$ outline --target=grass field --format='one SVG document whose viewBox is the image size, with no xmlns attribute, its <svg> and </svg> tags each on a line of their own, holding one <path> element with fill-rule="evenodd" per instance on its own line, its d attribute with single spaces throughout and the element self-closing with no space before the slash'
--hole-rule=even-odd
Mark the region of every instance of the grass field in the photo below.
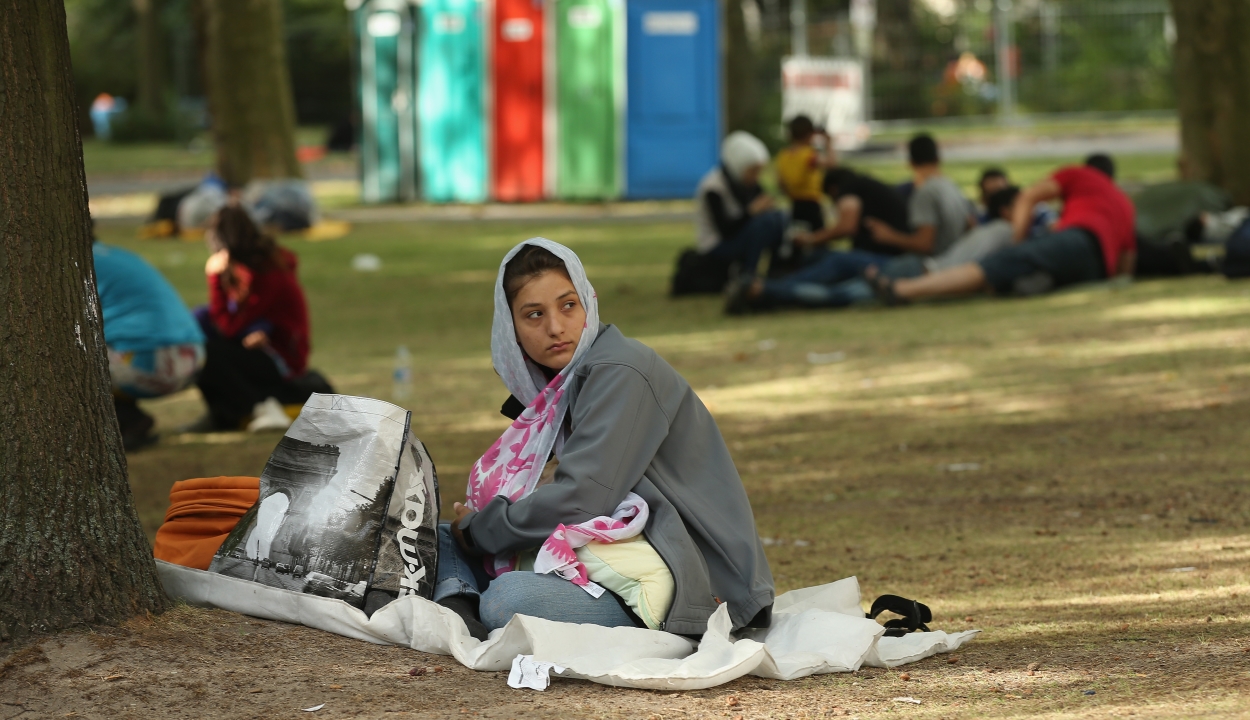
<svg viewBox="0 0 1250 720">
<path fill-rule="evenodd" d="M 501 255 L 516 242 L 537 233 L 567 244 L 582 256 L 599 296 L 602 318 L 650 344 L 688 378 L 719 421 L 749 492 L 780 591 L 858 575 L 867 601 L 884 592 L 919 598 L 932 606 L 938 629 L 984 629 L 953 663 L 937 657 L 898 672 L 870 670 L 787 683 L 745 679 L 714 690 L 678 694 L 593 689 L 564 681 L 544 696 L 520 696 L 495 676 L 454 669 L 418 688 L 376 675 L 375 664 L 402 669 L 436 660 L 264 622 L 250 631 L 287 659 L 287 669 L 251 670 L 259 678 L 308 670 L 295 687 L 311 698 L 332 680 L 360 717 L 403 711 L 425 716 L 458 716 L 466 704 L 486 717 L 812 717 L 829 715 L 936 717 L 1250 716 L 1250 450 L 1250 286 L 1208 277 L 1082 288 L 1027 302 L 975 299 L 894 310 L 791 312 L 735 319 L 722 316 L 718 298 L 671 300 L 664 295 L 671 263 L 691 234 L 687 224 L 448 224 L 360 225 L 346 239 L 316 244 L 292 240 L 314 319 L 314 362 L 343 392 L 388 398 L 395 348 L 405 344 L 415 357 L 414 427 L 437 461 L 445 509 L 462 496 L 467 469 L 505 424 L 496 411 L 506 394 L 489 365 L 491 287 Z M 258 474 L 278 436 L 229 433 L 206 436 L 173 435 L 128 459 L 135 499 L 149 536 L 161 522 L 171 482 L 196 475 Z M 246 624 L 233 615 L 182 608 L 152 622 L 113 631 L 143 647 L 155 636 L 196 644 L 195 658 L 245 665 L 256 647 L 232 641 Z M 164 271 L 192 304 L 204 301 L 201 244 L 134 240 L 134 226 L 102 225 L 102 240 L 138 249 Z M 166 430 L 199 416 L 199 397 L 192 391 L 147 405 Z M 116 708 L 136 698 L 152 706 L 193 693 L 148 674 L 165 699 L 114 692 Z M 382 270 L 360 274 L 349 267 L 356 253 L 378 254 Z M 227 707 L 265 709 L 256 694 Z M 919 707 L 892 702 L 898 695 L 922 699 Z M 67 680 L 56 686 L 69 695 L 80 691 Z"/>
</svg>

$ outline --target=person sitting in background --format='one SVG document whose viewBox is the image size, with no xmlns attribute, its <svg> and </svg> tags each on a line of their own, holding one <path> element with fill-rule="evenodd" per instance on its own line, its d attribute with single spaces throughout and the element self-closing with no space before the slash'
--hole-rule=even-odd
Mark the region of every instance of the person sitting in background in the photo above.
<svg viewBox="0 0 1250 720">
<path fill-rule="evenodd" d="M 912 138 L 908 145 L 909 160 L 915 188 L 908 201 L 908 215 L 911 231 L 901 230 L 887 223 L 871 219 L 867 221 L 868 228 L 877 244 L 893 247 L 899 251 L 925 256 L 940 254 L 953 245 L 975 222 L 972 205 L 964 196 L 957 185 L 942 174 L 938 146 L 930 135 L 920 134 Z"/>
<path fill-rule="evenodd" d="M 304 403 L 313 392 L 334 392 L 317 373 L 306 373 L 310 344 L 308 314 L 304 294 L 296 277 L 297 257 L 260 231 L 243 208 L 235 201 L 215 213 L 205 238 L 214 250 L 205 267 L 209 291 L 209 305 L 196 311 L 207 340 L 207 361 L 197 383 L 208 407 L 208 416 L 193 429 L 236 430 L 250 416 L 249 430 L 283 429 L 291 424 L 281 405 Z"/>
<path fill-rule="evenodd" d="M 98 297 L 102 313 L 114 404 L 124 448 L 130 451 L 154 441 L 154 419 L 138 407 L 137 400 L 160 397 L 177 392 L 190 385 L 205 361 L 204 337 L 195 319 L 178 294 L 160 272 L 136 253 L 95 241 L 92 246 Z"/>
<path fill-rule="evenodd" d="M 997 219 L 997 215 L 989 209 L 989 200 L 992 195 L 1011 185 L 1006 172 L 999 167 L 990 167 L 983 170 L 978 185 L 982 207 L 984 211 L 977 219 L 978 224 L 993 222 Z M 1058 217 L 1048 203 L 1038 203 L 1033 209 L 1033 220 L 1029 233 L 1029 237 L 1035 237 L 1048 232 Z"/>
<path fill-rule="evenodd" d="M 821 299 L 815 303 L 824 306 L 841 306 L 871 298 L 871 290 L 867 288 L 842 288 L 849 291 L 863 290 L 850 296 L 830 289 L 859 276 L 870 266 L 883 264 L 902 251 L 898 247 L 877 243 L 869 227 L 869 221 L 878 221 L 904 232 L 908 231 L 906 203 L 892 187 L 872 177 L 841 166 L 825 172 L 823 190 L 834 202 L 837 212 L 837 222 L 818 231 L 798 234 L 793 238 L 796 246 L 809 248 L 823 246 L 838 238 L 852 238 L 852 250 L 825 253 L 804 268 L 781 279 L 767 280 L 756 279 L 731 288 L 725 309 L 726 313 L 734 315 L 765 308 L 774 302 L 787 303 L 794 287 L 821 286 Z"/>
<path fill-rule="evenodd" d="M 696 219 L 697 243 L 699 252 L 737 265 L 742 276 L 749 278 L 754 277 L 761 255 L 779 246 L 784 237 L 787 222 L 784 214 L 774 208 L 772 198 L 764 193 L 759 184 L 760 174 L 769 160 L 768 150 L 760 140 L 746 132 L 736 131 L 726 137 L 721 146 L 721 164 L 703 177 L 696 189 L 697 214 Z"/>
<path fill-rule="evenodd" d="M 981 259 L 916 278 L 893 280 L 882 275 L 873 282 L 879 294 L 886 304 L 898 304 L 921 298 L 962 295 L 988 288 L 1000 294 L 1012 293 L 1030 295 L 1073 284 L 1100 280 L 1120 274 L 1132 276 L 1136 256 L 1135 215 L 1132 203 L 1114 182 L 1114 164 L 1109 156 L 1098 154 L 1090 156 L 1083 167 L 1065 167 L 1024 191 L 1014 205 L 1012 219 L 1014 245 Z M 1025 243 L 1036 203 L 1055 199 L 1063 199 L 1063 212 L 1052 232 Z"/>
<path fill-rule="evenodd" d="M 815 140 L 819 135 L 827 146 L 828 138 L 823 131 L 818 132 L 810 118 L 805 115 L 798 115 L 788 122 L 790 144 L 778 153 L 775 160 L 775 167 L 781 189 L 791 201 L 791 219 L 805 224 L 808 231 L 821 230 L 825 225 L 823 208 L 821 204 L 823 177 L 826 169 L 832 165 L 825 147 L 817 149 Z"/>
</svg>

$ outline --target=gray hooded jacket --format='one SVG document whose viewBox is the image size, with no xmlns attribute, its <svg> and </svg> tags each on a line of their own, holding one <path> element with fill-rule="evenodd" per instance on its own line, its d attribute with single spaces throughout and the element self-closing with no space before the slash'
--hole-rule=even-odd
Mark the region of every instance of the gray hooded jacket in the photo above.
<svg viewBox="0 0 1250 720">
<path fill-rule="evenodd" d="M 559 523 L 573 524 L 612 513 L 627 493 L 633 490 L 647 502 L 651 513 L 643 534 L 667 564 L 675 581 L 675 599 L 661 629 L 684 635 L 701 635 L 719 602 L 727 603 L 734 628 L 768 626 L 775 588 L 744 487 L 713 418 L 687 382 L 654 351 L 610 326 L 602 326 L 594 343 L 575 372 L 569 415 L 571 428 L 553 481 L 513 504 L 501 495 L 459 522 L 467 541 L 484 554 L 512 553 L 540 546 Z"/>
</svg>

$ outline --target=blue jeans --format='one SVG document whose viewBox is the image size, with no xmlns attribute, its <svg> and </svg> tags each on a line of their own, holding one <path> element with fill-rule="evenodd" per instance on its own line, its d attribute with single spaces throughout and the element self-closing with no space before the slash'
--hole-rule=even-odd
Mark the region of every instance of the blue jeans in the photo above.
<svg viewBox="0 0 1250 720">
<path fill-rule="evenodd" d="M 492 580 L 484 571 L 481 560 L 467 557 L 452 536 L 448 523 L 438 527 L 439 549 L 436 580 L 432 600 L 436 602 L 454 595 L 463 595 L 479 599 L 479 613 L 482 624 L 491 631 L 504 626 L 516 613 L 556 621 L 615 627 L 619 626 L 636 627 L 636 623 L 617 597 L 607 590 L 597 599 L 573 583 L 554 575 L 542 575 L 529 571 L 507 572 Z"/>
<path fill-rule="evenodd" d="M 829 252 L 807 267 L 782 279 L 764 281 L 763 298 L 776 304 L 815 307 L 844 307 L 871 299 L 873 295 L 872 289 L 860 276 L 869 266 L 876 265 L 880 267 L 890 260 L 890 256 L 855 250 L 847 252 Z"/>
<path fill-rule="evenodd" d="M 721 242 L 709 251 L 708 255 L 739 263 L 741 268 L 740 276 L 745 279 L 753 278 L 755 274 L 761 257 L 765 251 L 775 251 L 783 241 L 787 224 L 786 215 L 777 209 L 754 215 L 745 227 L 729 238 L 722 238 Z"/>
</svg>

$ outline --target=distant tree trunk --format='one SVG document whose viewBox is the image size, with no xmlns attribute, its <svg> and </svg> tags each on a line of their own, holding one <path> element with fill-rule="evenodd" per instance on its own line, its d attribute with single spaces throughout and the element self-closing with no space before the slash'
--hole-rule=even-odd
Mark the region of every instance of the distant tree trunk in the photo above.
<svg viewBox="0 0 1250 720">
<path fill-rule="evenodd" d="M 124 455 L 112 404 L 100 308 L 96 294 L 81 140 L 78 135 L 64 3 L 0 0 L 0 421 L 0 640 L 87 623 L 112 623 L 144 611 L 160 611 L 168 605 L 131 498 Z"/>
<path fill-rule="evenodd" d="M 760 97 L 759 80 L 756 76 L 756 65 L 755 50 L 746 34 L 746 24 L 742 11 L 742 0 L 722 0 L 722 14 L 725 18 L 724 42 L 725 84 L 725 134 L 738 129 L 758 134 Z"/>
<path fill-rule="evenodd" d="M 161 22 L 161 0 L 132 0 L 137 19 L 138 57 L 137 105 L 142 112 L 152 119 L 163 118 L 165 114 L 166 66 L 169 61 L 169 54 L 165 50 Z"/>
<path fill-rule="evenodd" d="M 253 178 L 279 178 L 302 177 L 302 171 L 295 154 L 295 122 L 294 103 L 285 51 L 281 0 L 203 0 L 206 26 L 206 81 L 217 154 L 217 171 L 228 184 L 241 186 Z"/>
<path fill-rule="evenodd" d="M 1171 0 L 1177 35 L 1174 51 L 1179 113 L 1181 125 L 1182 173 L 1186 178 L 1206 181 L 1223 187 L 1238 204 L 1250 205 L 1250 48 L 1245 41 L 1250 35 L 1250 0 Z"/>
</svg>

